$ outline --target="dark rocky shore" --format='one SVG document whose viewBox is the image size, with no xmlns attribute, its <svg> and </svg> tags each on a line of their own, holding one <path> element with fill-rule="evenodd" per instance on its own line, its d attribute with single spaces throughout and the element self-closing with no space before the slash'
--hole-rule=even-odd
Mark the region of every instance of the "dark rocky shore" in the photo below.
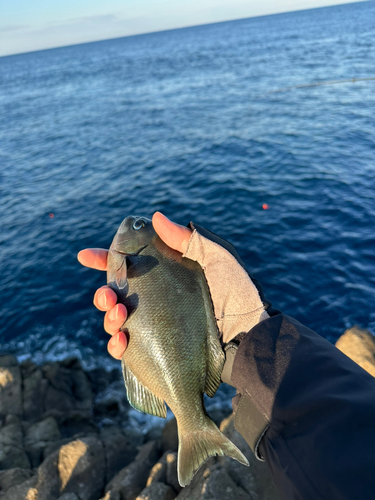
<svg viewBox="0 0 375 500">
<path fill-rule="evenodd" d="M 165 426 L 152 428 L 145 434 L 129 424 L 129 406 L 126 401 L 124 385 L 119 371 L 99 369 L 84 371 L 77 359 L 67 359 L 61 362 L 48 363 L 41 367 L 27 361 L 19 364 L 13 355 L 2 355 L 0 359 L 0 500 L 172 500 L 176 498 L 180 500 L 275 500 L 279 499 L 265 463 L 258 462 L 246 443 L 234 428 L 232 416 L 217 412 L 211 415 L 224 433 L 242 450 L 249 460 L 250 469 L 227 457 L 210 458 L 200 469 L 189 486 L 181 490 L 177 480 L 177 431 L 175 419 L 168 421 Z M 375 376 L 375 338 L 367 331 L 353 326 L 336 342 L 339 348 Z"/>
</svg>

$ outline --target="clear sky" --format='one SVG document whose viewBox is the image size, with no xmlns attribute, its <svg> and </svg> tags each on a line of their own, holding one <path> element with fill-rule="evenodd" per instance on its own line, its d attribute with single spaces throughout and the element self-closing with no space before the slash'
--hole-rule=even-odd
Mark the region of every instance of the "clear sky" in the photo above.
<svg viewBox="0 0 375 500">
<path fill-rule="evenodd" d="M 352 2 L 353 0 L 192 0 L 68 0 L 61 1 L 46 0 L 0 0 L 0 56 L 105 39 L 182 27 L 269 14 Z"/>
</svg>

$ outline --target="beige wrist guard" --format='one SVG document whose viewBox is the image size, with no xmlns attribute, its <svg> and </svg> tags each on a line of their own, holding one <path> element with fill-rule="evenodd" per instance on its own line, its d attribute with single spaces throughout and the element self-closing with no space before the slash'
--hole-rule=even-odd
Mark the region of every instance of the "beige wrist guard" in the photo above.
<svg viewBox="0 0 375 500">
<path fill-rule="evenodd" d="M 261 321 L 269 317 L 262 302 L 257 289 L 244 269 L 228 251 L 216 243 L 204 237 L 194 230 L 190 238 L 186 252 L 183 256 L 198 262 L 203 269 L 210 291 L 217 323 L 219 331 L 224 343 L 228 342 L 240 333 L 247 332 Z"/>
</svg>

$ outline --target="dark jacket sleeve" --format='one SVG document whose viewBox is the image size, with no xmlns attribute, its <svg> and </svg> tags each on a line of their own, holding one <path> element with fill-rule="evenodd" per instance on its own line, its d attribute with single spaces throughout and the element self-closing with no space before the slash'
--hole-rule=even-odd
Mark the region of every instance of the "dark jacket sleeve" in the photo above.
<svg viewBox="0 0 375 500">
<path fill-rule="evenodd" d="M 256 452 L 268 462 L 275 484 L 284 500 L 367 500 L 375 497 L 375 379 L 330 343 L 294 319 L 281 314 L 277 314 L 255 326 L 240 342 L 234 359 L 231 380 L 239 393 L 234 402 L 236 407 L 235 426 L 254 449 L 254 437 L 259 436 Z"/>
<path fill-rule="evenodd" d="M 294 319 L 282 314 L 267 301 L 259 282 L 249 274 L 257 288 L 271 318 L 261 322 L 244 336 L 242 335 L 226 346 L 227 360 L 223 373 L 229 382 L 237 388 L 238 394 L 234 399 L 235 425 L 258 457 L 265 460 L 268 464 L 275 483 L 283 500 L 366 500 L 375 499 L 375 379 L 326 340 Z M 231 244 L 206 229 L 191 223 L 201 234 L 224 247 L 246 268 Z"/>
</svg>

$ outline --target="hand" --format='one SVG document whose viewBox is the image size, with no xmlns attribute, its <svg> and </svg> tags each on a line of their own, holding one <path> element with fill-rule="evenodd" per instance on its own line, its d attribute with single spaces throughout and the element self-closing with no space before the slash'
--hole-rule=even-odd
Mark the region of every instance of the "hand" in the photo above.
<svg viewBox="0 0 375 500">
<path fill-rule="evenodd" d="M 120 329 L 126 320 L 127 316 L 127 312 L 126 307 L 122 304 L 117 304 L 117 297 L 115 292 L 107 286 L 103 286 L 96 291 L 94 298 L 94 304 L 99 310 L 106 311 L 104 319 L 104 330 L 112 336 L 107 345 L 108 351 L 116 360 L 121 358 L 127 346 L 127 337 Z M 155 230 L 163 241 L 172 248 L 182 253 L 186 251 L 187 247 L 192 231 L 189 229 L 172 222 L 158 211 L 153 215 L 152 222 Z M 99 270 L 106 271 L 107 267 L 107 259 L 108 251 L 103 249 L 86 249 L 79 252 L 77 257 L 80 263 L 84 266 Z"/>
<path fill-rule="evenodd" d="M 206 238 L 196 231 L 192 232 L 189 228 L 184 227 L 172 222 L 160 213 L 156 212 L 152 219 L 153 226 L 160 238 L 170 247 L 182 253 L 184 257 L 197 261 L 203 269 L 209 287 L 219 334 L 226 344 L 240 333 L 245 333 L 261 321 L 269 317 L 258 291 L 244 268 L 240 265 L 235 257 L 221 245 L 226 242 L 217 237 L 218 243 Z M 99 310 L 106 311 L 104 322 L 104 328 L 112 337 L 108 344 L 108 351 L 116 360 L 121 358 L 127 346 L 127 339 L 124 333 L 120 330 L 127 318 L 127 312 L 124 304 L 116 304 L 117 298 L 116 293 L 107 286 L 103 286 L 95 293 L 94 304 Z M 106 270 L 108 250 L 100 249 L 85 249 L 78 254 L 78 259 L 83 265 L 100 270 Z"/>
</svg>

